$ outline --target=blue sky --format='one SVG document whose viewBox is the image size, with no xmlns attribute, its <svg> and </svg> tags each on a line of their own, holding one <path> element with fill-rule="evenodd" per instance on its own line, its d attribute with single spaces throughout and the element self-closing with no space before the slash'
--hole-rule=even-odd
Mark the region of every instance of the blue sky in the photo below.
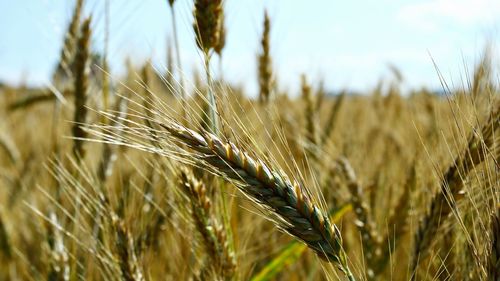
<svg viewBox="0 0 500 281">
<path fill-rule="evenodd" d="M 390 78 L 388 64 L 393 64 L 401 70 L 405 78 L 405 87 L 418 87 L 424 85 L 430 88 L 439 88 L 439 80 L 432 62 L 433 58 L 447 81 L 453 85 L 460 85 L 488 42 L 497 47 L 500 42 L 500 0 L 385 0 L 371 1 L 361 0 L 339 1 L 324 0 L 310 1 L 288 0 L 225 0 L 228 31 L 227 44 L 224 52 L 223 65 L 224 76 L 232 82 L 243 85 L 252 96 L 256 93 L 256 56 L 259 46 L 263 12 L 267 7 L 272 20 L 271 50 L 280 85 L 284 90 L 297 91 L 301 73 L 308 73 L 314 83 L 323 78 L 328 89 L 348 89 L 365 90 L 375 85 L 380 78 Z M 30 0 L 18 1 L 0 0 L 0 80 L 16 83 L 26 81 L 31 84 L 43 84 L 48 82 L 59 54 L 66 25 L 70 18 L 74 1 L 66 0 Z M 123 72 L 125 58 L 130 57 L 137 64 L 150 57 L 157 67 L 165 67 L 166 42 L 171 38 L 170 14 L 165 0 L 110 0 L 111 9 L 110 44 L 109 50 L 112 71 L 117 77 Z M 182 54 L 182 63 L 189 80 L 194 68 L 201 69 L 202 62 L 195 43 L 192 28 L 192 1 L 177 0 L 175 6 L 177 12 Z M 104 34 L 104 0 L 86 0 L 85 15 L 93 14 L 94 48 L 102 51 Z"/>
</svg>

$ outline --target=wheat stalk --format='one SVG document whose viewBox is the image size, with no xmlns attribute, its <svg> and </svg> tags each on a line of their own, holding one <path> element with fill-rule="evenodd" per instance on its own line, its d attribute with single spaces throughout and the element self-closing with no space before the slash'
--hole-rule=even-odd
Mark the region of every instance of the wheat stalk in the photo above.
<svg viewBox="0 0 500 281">
<path fill-rule="evenodd" d="M 172 50 L 172 45 L 169 40 L 167 43 L 166 61 L 167 69 L 165 75 L 165 83 L 167 88 L 167 92 L 171 95 L 174 96 L 175 94 L 175 90 L 174 85 L 175 87 L 174 78 L 174 64 Z"/>
<path fill-rule="evenodd" d="M 184 74 L 182 68 L 182 64 L 180 50 L 180 46 L 178 36 L 177 26 L 176 13 L 174 7 L 175 0 L 168 0 L 169 5 L 171 14 L 172 28 L 175 47 L 175 53 L 176 57 L 179 76 L 180 84 L 179 86 L 181 95 L 182 112 L 183 122 L 187 122 L 187 110 L 186 112 L 187 107 L 186 100 L 187 96 L 184 79 Z M 173 76 L 173 71 L 169 73 Z M 174 87 L 172 83 L 170 87 Z"/>
</svg>

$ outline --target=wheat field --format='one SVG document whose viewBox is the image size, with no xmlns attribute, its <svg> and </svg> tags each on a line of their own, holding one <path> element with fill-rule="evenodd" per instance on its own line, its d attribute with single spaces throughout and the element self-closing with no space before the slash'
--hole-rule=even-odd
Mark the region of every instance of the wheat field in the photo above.
<svg viewBox="0 0 500 281">
<path fill-rule="evenodd" d="M 400 73 L 394 68 L 394 80 L 382 82 L 367 93 L 340 92 L 335 95 L 308 81 L 315 81 L 308 72 L 298 78 L 301 85 L 299 96 L 281 91 L 273 64 L 272 47 L 269 36 L 273 21 L 265 11 L 257 61 L 259 96 L 251 99 L 243 90 L 213 75 L 213 58 L 224 52 L 226 27 L 223 0 L 194 0 L 192 31 L 202 58 L 203 75 L 193 78 L 178 74 L 183 65 L 177 64 L 182 51 L 173 41 L 167 69 L 160 70 L 147 60 L 139 67 L 129 64 L 126 75 L 118 76 L 108 70 L 108 55 L 96 56 L 92 49 L 92 16 L 82 13 L 83 0 L 76 0 L 51 87 L 43 88 L 0 86 L 0 207 L 0 280 L 378 280 L 500 280 L 500 148 L 499 144 L 500 102 L 493 60 L 486 50 L 461 89 L 447 89 L 442 93 L 421 89 L 402 95 Z M 169 0 L 165 7 L 173 12 L 177 1 Z"/>
</svg>

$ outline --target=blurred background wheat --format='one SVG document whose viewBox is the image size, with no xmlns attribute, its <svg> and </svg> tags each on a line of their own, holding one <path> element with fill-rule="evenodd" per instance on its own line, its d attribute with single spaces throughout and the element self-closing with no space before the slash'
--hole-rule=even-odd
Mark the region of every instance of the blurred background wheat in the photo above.
<svg viewBox="0 0 500 281">
<path fill-rule="evenodd" d="M 236 63 L 229 34 L 240 32 L 226 0 L 159 1 L 169 34 L 165 48 L 125 60 L 116 56 L 113 19 L 133 20 L 134 14 L 120 15 L 118 1 L 90 2 L 75 0 L 61 41 L 57 61 L 43 84 L 27 76 L 18 81 L 6 74 L 0 89 L 0 280 L 473 280 L 500 281 L 500 200 L 499 145 L 500 105 L 494 43 L 488 44 L 458 83 L 452 83 L 424 48 L 415 47 L 425 56 L 435 79 L 427 85 L 404 74 L 394 63 L 387 68 L 391 76 L 370 87 L 354 83 L 351 87 L 333 86 L 328 72 L 321 74 L 305 69 L 291 80 L 294 56 L 277 64 L 274 17 L 279 13 L 279 5 L 273 6 L 273 13 L 260 8 L 252 64 Z M 430 11 L 446 10 L 448 1 L 440 0 Z M 155 52 L 165 53 L 165 63 L 156 62 Z M 40 42 L 23 33 L 33 48 Z M 186 50 L 186 36 L 190 38 L 194 52 Z M 415 12 L 431 8 L 424 5 L 414 5 Z M 478 1 L 474 14 L 489 1 Z M 462 0 L 451 12 L 468 6 Z M 307 29 L 307 18 L 295 18 Z M 294 33 L 292 22 L 289 28 L 278 32 Z M 487 6 L 494 14 L 499 5 Z M 402 15 L 410 18 L 411 11 L 403 10 Z M 363 74 L 366 65 L 356 65 Z M 126 24 L 118 31 L 128 33 Z M 27 70 L 40 77 L 35 68 Z M 185 62 L 198 62 L 194 68 Z"/>
</svg>

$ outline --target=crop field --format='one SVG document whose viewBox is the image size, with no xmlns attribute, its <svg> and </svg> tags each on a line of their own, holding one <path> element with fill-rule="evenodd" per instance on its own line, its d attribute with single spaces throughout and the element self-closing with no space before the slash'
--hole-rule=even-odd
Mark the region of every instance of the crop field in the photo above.
<svg viewBox="0 0 500 281">
<path fill-rule="evenodd" d="M 403 78 L 398 69 L 392 69 L 392 78 L 363 93 L 348 91 L 328 92 L 310 72 L 296 78 L 301 85 L 296 94 L 287 93 L 279 84 L 279 73 L 275 70 L 270 36 L 274 19 L 263 10 L 256 58 L 259 96 L 254 97 L 215 74 L 215 58 L 223 55 L 229 25 L 225 24 L 224 0 L 193 0 L 192 36 L 196 39 L 202 73 L 193 78 L 182 74 L 182 65 L 178 63 L 183 51 L 173 36 L 166 69 L 161 69 L 148 59 L 139 66 L 128 63 L 125 75 L 114 74 L 109 68 L 109 55 L 94 52 L 93 16 L 83 12 L 84 0 L 75 0 L 50 87 L 13 86 L 5 83 L 0 88 L 0 280 L 123 280 L 127 281 L 160 280 L 467 280 L 500 281 L 500 93 L 492 54 L 487 49 L 459 88 L 449 88 L 443 80 L 443 91 L 416 89 L 404 94 L 401 85 Z M 173 6 L 184 0 L 164 1 L 165 13 L 175 13 Z"/>
</svg>

